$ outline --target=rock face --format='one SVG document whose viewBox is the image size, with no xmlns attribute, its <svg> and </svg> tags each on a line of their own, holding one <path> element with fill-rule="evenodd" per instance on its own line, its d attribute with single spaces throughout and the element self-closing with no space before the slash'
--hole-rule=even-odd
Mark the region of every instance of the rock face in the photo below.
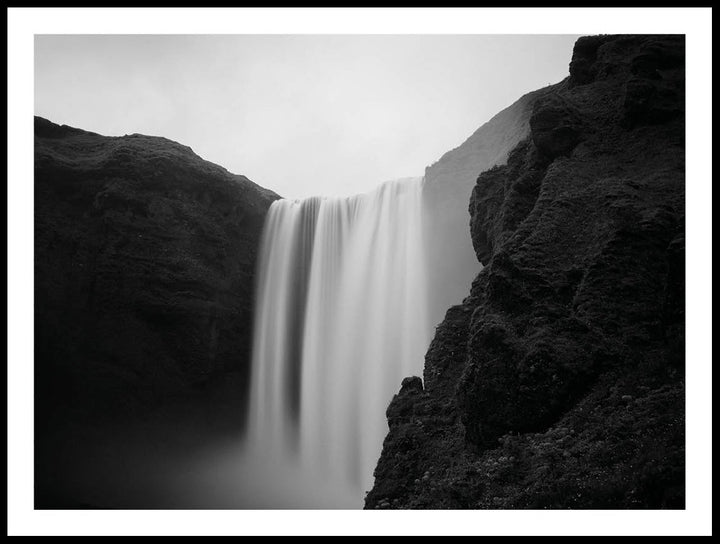
<svg viewBox="0 0 720 544">
<path fill-rule="evenodd" d="M 163 138 L 136 135 L 109 138 L 35 117 L 35 365 L 38 430 L 56 424 L 58 410 L 79 420 L 124 419 L 165 402 L 168 398 L 204 387 L 218 377 L 234 374 L 240 384 L 246 383 L 249 367 L 255 257 L 265 213 L 277 195 L 196 156 L 190 148 Z"/>
<path fill-rule="evenodd" d="M 428 257 L 427 272 L 430 280 L 434 287 L 429 297 L 431 319 L 434 325 L 441 321 L 447 308 L 460 302 L 467 295 L 467 287 L 481 267 L 474 254 L 466 216 L 457 212 L 465 209 L 478 173 L 505 163 L 511 150 L 528 135 L 530 128 L 529 123 L 534 103 L 541 97 L 552 91 L 552 86 L 525 95 L 483 125 L 458 147 L 446 153 L 437 161 L 425 170 L 423 185 L 423 238 L 426 244 Z"/>
<path fill-rule="evenodd" d="M 506 164 L 480 174 L 470 200 L 470 232 L 478 260 L 485 265 L 462 304 L 449 309 L 427 353 L 423 381 L 407 379 L 387 410 L 390 429 L 375 474 L 375 485 L 365 501 L 368 509 L 384 504 L 397 508 L 683 508 L 684 502 L 684 38 L 680 36 L 599 36 L 578 39 L 567 79 L 535 101 L 529 122 L 531 134 L 512 151 Z"/>
</svg>

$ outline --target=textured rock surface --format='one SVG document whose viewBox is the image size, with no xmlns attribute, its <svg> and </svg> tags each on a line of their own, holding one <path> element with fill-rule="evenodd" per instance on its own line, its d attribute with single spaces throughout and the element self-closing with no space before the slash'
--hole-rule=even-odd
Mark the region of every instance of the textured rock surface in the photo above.
<svg viewBox="0 0 720 544">
<path fill-rule="evenodd" d="M 427 272 L 430 280 L 435 287 L 429 295 L 430 312 L 433 325 L 441 321 L 447 308 L 462 301 L 467 293 L 467 286 L 482 267 L 474 255 L 466 215 L 457 212 L 465 209 L 478 173 L 505 163 L 509 153 L 519 142 L 527 137 L 530 129 L 529 123 L 534 103 L 553 90 L 552 86 L 525 95 L 483 125 L 458 147 L 446 153 L 437 161 L 425 170 L 423 190 L 424 220 L 423 226 L 428 258 Z"/>
<path fill-rule="evenodd" d="M 579 39 L 575 47 L 569 78 L 535 101 L 530 122 L 531 135 L 512 151 L 506 164 L 480 174 L 470 202 L 470 229 L 478 260 L 485 265 L 462 304 L 449 309 L 427 353 L 423 381 L 407 380 L 388 408 L 389 431 L 375 474 L 375 486 L 366 498 L 366 507 L 421 508 L 682 508 L 684 504 L 684 44 L 683 36 L 600 36 Z"/>
<path fill-rule="evenodd" d="M 265 213 L 276 195 L 197 156 L 190 148 L 163 138 L 138 135 L 107 137 L 35 118 L 35 316 L 36 452 L 43 461 L 38 479 L 53 471 L 56 458 L 70 422 L 86 425 L 130 420 L 183 395 L 195 395 L 219 382 L 234 382 L 236 398 L 248 380 L 255 257 Z"/>
</svg>

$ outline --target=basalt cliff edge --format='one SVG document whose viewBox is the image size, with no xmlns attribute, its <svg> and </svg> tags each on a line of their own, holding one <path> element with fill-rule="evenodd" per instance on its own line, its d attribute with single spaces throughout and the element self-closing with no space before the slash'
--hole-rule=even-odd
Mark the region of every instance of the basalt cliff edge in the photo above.
<svg viewBox="0 0 720 544">
<path fill-rule="evenodd" d="M 423 378 L 407 377 L 387 410 L 389 430 L 375 473 L 375 485 L 366 498 L 366 508 L 684 508 L 684 157 L 684 38 L 680 36 L 591 36 L 576 41 L 568 78 L 535 100 L 529 122 L 530 133 L 510 154 L 506 164 L 480 173 L 469 202 L 469 230 L 481 269 L 462 304 L 449 308 L 427 352 Z"/>
</svg>

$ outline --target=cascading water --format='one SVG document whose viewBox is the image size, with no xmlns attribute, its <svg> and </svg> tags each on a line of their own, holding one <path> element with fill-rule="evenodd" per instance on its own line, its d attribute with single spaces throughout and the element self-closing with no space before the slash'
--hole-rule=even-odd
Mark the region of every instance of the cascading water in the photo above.
<svg viewBox="0 0 720 544">
<path fill-rule="evenodd" d="M 426 267 L 422 236 L 422 178 L 410 178 L 385 183 L 373 192 L 345 198 L 311 198 L 299 201 L 279 200 L 271 206 L 265 224 L 259 262 L 249 415 L 246 449 L 283 473 L 283 486 L 330 484 L 361 507 L 364 493 L 372 487 L 372 475 L 387 429 L 385 410 L 404 376 L 422 375 L 424 355 L 431 337 L 427 303 Z M 331 506 L 327 496 L 317 506 Z"/>
</svg>

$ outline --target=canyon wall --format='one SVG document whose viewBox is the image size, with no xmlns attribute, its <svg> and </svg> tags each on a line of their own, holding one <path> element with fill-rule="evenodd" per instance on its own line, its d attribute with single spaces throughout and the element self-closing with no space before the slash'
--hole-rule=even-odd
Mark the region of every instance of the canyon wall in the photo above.
<svg viewBox="0 0 720 544">
<path fill-rule="evenodd" d="M 432 289 L 429 294 L 429 308 L 431 321 L 434 326 L 441 321 L 447 308 L 462 301 L 467 293 L 467 287 L 481 268 L 473 250 L 467 218 L 464 212 L 478 173 L 505 163 L 510 151 L 528 135 L 530 115 L 535 101 L 553 90 L 552 86 L 525 95 L 484 124 L 460 145 L 444 154 L 440 159 L 425 169 L 423 184 L 423 237 L 427 250 L 427 272 Z"/>
<path fill-rule="evenodd" d="M 35 277 L 35 382 L 36 480 L 40 494 L 67 469 L 61 467 L 63 452 L 82 463 L 83 455 L 74 426 L 106 428 L 110 424 L 130 421 L 168 404 L 215 394 L 214 389 L 230 389 L 223 399 L 213 398 L 208 405 L 226 403 L 228 425 L 238 425 L 248 384 L 256 254 L 265 214 L 277 195 L 198 157 L 190 148 L 163 138 L 138 135 L 107 137 L 35 118 Z"/>
<path fill-rule="evenodd" d="M 387 410 L 389 429 L 375 473 L 375 486 L 366 498 L 366 508 L 684 508 L 684 193 L 685 187 L 684 36 L 588 36 L 575 43 L 569 77 L 533 101 L 529 122 L 530 134 L 511 151 L 506 164 L 479 173 L 469 204 L 469 229 L 478 262 L 484 266 L 475 278 L 466 298 L 447 312 L 426 355 L 423 378 L 407 377 Z"/>
</svg>

